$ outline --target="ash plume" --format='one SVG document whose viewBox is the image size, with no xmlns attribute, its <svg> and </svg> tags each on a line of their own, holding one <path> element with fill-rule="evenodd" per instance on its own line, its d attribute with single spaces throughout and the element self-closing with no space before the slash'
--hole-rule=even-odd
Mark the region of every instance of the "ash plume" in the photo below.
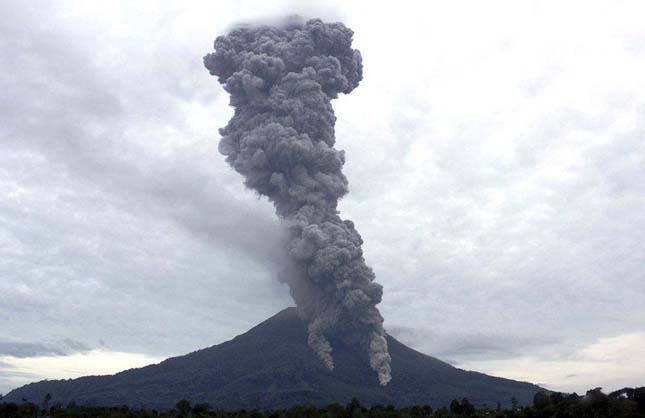
<svg viewBox="0 0 645 418">
<path fill-rule="evenodd" d="M 245 185 L 272 200 L 279 217 L 286 221 L 290 238 L 287 248 L 293 266 L 282 278 L 289 286 L 300 316 L 307 324 L 309 345 L 329 369 L 333 370 L 333 351 L 329 338 L 333 336 L 362 345 L 368 354 L 371 367 L 378 373 L 379 382 L 385 386 L 391 379 L 390 359 L 382 318 L 376 306 L 382 299 L 382 286 L 374 282 L 375 275 L 363 258 L 361 237 L 350 220 L 342 220 L 337 209 L 338 200 L 348 192 L 348 182 L 341 169 L 345 161 L 344 151 L 335 149 L 335 116 L 330 102 L 340 93 L 349 94 L 362 80 L 362 62 L 360 52 L 351 48 L 353 32 L 341 23 L 325 23 L 318 19 L 306 21 L 290 19 L 279 25 L 240 26 L 214 41 L 215 52 L 204 56 L 204 64 L 230 94 L 230 105 L 235 108 L 234 116 L 220 132 L 222 136 L 219 149 L 231 166 L 245 177 Z"/>
</svg>

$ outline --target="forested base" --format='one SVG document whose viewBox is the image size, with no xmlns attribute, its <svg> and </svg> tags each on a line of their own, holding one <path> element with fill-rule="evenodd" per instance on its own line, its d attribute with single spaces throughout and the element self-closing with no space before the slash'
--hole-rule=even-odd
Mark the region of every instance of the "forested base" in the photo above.
<svg viewBox="0 0 645 418">
<path fill-rule="evenodd" d="M 84 407 L 73 404 L 48 406 L 49 398 L 45 397 L 39 406 L 29 401 L 21 404 L 9 403 L 0 403 L 0 418 L 234 418 L 436 418 L 445 417 L 502 418 L 645 418 L 645 387 L 635 389 L 627 388 L 606 395 L 599 389 L 590 390 L 584 395 L 537 392 L 532 406 L 503 409 L 498 407 L 477 409 L 466 399 L 452 401 L 449 407 L 442 407 L 434 411 L 430 405 L 408 407 L 399 409 L 392 406 L 382 406 L 364 407 L 355 399 L 345 406 L 334 404 L 322 409 L 309 406 L 297 406 L 284 410 L 267 411 L 251 410 L 227 411 L 211 409 L 208 404 L 199 404 L 193 405 L 184 400 L 177 403 L 174 409 L 161 412 L 154 410 L 137 410 L 126 407 Z"/>
</svg>

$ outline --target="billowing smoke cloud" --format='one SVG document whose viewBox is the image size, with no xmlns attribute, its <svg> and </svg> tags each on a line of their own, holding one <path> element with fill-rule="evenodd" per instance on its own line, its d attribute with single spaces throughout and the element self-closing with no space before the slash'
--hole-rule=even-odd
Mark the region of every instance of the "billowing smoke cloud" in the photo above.
<svg viewBox="0 0 645 418">
<path fill-rule="evenodd" d="M 329 369 L 333 370 L 333 351 L 328 338 L 334 335 L 362 345 L 369 354 L 371 367 L 377 372 L 380 383 L 385 386 L 391 379 L 390 361 L 382 318 L 376 306 L 382 299 L 382 286 L 374 282 L 374 273 L 365 263 L 361 246 L 363 242 L 351 221 L 341 219 L 337 209 L 338 200 L 348 192 L 348 182 L 342 171 L 344 152 L 335 149 L 334 114 L 330 101 L 342 93 L 350 93 L 362 79 L 362 64 L 360 52 L 351 48 L 353 31 L 339 23 L 327 24 L 318 19 L 305 22 L 292 19 L 279 26 L 264 25 L 239 27 L 214 41 L 215 52 L 204 56 L 205 65 L 231 95 L 230 103 L 235 109 L 234 116 L 220 132 L 222 136 L 219 149 L 231 166 L 245 177 L 245 184 L 273 201 L 278 215 L 285 220 L 290 231 L 290 241 L 287 247 L 294 268 L 281 279 L 288 283 L 300 315 L 308 326 L 309 344 Z"/>
</svg>

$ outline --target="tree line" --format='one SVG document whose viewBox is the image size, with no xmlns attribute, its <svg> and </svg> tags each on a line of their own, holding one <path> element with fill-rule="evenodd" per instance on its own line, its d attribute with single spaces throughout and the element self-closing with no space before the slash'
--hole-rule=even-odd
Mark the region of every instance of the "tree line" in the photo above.
<svg viewBox="0 0 645 418">
<path fill-rule="evenodd" d="M 163 411 L 130 408 L 126 406 L 114 407 L 99 407 L 79 406 L 73 402 L 66 405 L 56 404 L 50 405 L 51 397 L 48 393 L 39 404 L 26 401 L 18 404 L 14 403 L 0 402 L 0 418 L 442 418 L 453 417 L 484 418 L 645 418 L 645 387 L 638 388 L 626 388 L 607 394 L 598 388 L 587 391 L 584 396 L 554 392 L 538 392 L 534 397 L 533 404 L 529 406 L 518 406 L 515 401 L 510 408 L 502 408 L 499 404 L 492 408 L 488 407 L 477 408 L 466 398 L 453 400 L 449 406 L 434 410 L 430 405 L 422 405 L 399 408 L 379 405 L 368 407 L 360 404 L 358 400 L 354 399 L 346 405 L 332 404 L 324 408 L 304 405 L 292 407 L 288 409 L 267 411 L 250 410 L 227 411 L 213 408 L 205 402 L 192 405 L 188 400 L 180 400 L 171 410 Z"/>
</svg>

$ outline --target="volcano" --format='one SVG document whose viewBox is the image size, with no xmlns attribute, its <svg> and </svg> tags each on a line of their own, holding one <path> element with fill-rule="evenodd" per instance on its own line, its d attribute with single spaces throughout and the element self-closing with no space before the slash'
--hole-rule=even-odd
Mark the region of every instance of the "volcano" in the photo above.
<svg viewBox="0 0 645 418">
<path fill-rule="evenodd" d="M 333 403 L 347 403 L 355 396 L 362 404 L 403 406 L 428 404 L 434 407 L 446 406 L 452 399 L 468 398 L 476 406 L 510 405 L 513 397 L 521 404 L 529 404 L 540 387 L 533 384 L 495 377 L 476 372 L 463 370 L 409 348 L 391 336 L 387 336 L 392 362 L 392 380 L 386 387 L 381 386 L 375 378 L 364 350 L 339 340 L 331 340 L 334 349 L 335 369 L 330 372 L 307 344 L 307 330 L 297 315 L 295 308 L 288 308 L 229 341 L 179 357 L 170 358 L 160 363 L 105 376 L 91 376 L 65 380 L 48 380 L 29 384 L 11 391 L 4 399 L 8 402 L 19 402 L 23 399 L 38 402 L 48 393 L 52 396 L 51 403 L 67 403 L 73 401 L 81 405 L 111 406 L 126 405 L 136 408 L 171 409 L 178 400 L 186 399 L 194 403 L 206 402 L 215 408 L 230 409 L 277 409 L 299 404 L 323 406 Z"/>
</svg>

